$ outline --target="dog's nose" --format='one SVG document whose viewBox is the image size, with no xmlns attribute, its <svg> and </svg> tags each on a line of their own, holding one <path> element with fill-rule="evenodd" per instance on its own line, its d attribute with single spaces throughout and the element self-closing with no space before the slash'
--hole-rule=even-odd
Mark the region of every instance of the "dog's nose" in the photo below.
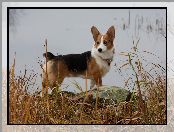
<svg viewBox="0 0 174 132">
<path fill-rule="evenodd" d="M 100 52 L 102 52 L 102 49 L 100 48 L 97 50 Z"/>
</svg>

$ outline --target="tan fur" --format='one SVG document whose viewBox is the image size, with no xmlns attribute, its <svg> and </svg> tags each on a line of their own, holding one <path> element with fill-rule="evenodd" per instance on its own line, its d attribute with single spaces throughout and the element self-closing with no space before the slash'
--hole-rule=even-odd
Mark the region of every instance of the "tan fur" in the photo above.
<svg viewBox="0 0 174 132">
<path fill-rule="evenodd" d="M 87 73 L 89 77 L 93 78 L 98 86 L 101 86 L 102 84 L 101 77 L 102 79 L 102 71 L 99 67 L 94 58 L 91 58 L 91 59 L 88 64 Z"/>
<path fill-rule="evenodd" d="M 103 35 L 103 41 L 107 42 L 107 44 L 106 45 L 108 50 L 113 48 L 113 42 L 107 34 L 105 35 Z"/>
<path fill-rule="evenodd" d="M 47 66 L 48 82 L 49 86 L 54 87 L 61 84 L 66 76 L 67 76 L 69 72 L 67 66 L 61 61 L 49 61 L 47 62 Z M 44 70 L 43 82 L 43 86 L 47 85 L 46 84 L 46 70 Z M 45 66 L 44 69 L 46 69 Z"/>
</svg>

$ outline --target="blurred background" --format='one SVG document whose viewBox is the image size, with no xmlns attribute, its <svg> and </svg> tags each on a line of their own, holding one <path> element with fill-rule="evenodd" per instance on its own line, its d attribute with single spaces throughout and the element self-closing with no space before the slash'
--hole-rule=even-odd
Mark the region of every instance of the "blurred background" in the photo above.
<svg viewBox="0 0 174 132">
<path fill-rule="evenodd" d="M 39 60 L 43 60 L 42 54 L 45 52 L 44 43 L 45 39 L 49 40 L 48 41 L 48 50 L 54 54 L 60 54 L 81 53 L 86 51 L 91 50 L 93 43 L 94 43 L 90 29 L 93 25 L 97 27 L 101 33 L 106 33 L 107 29 L 112 25 L 114 25 L 116 29 L 116 37 L 114 43 L 115 43 L 116 53 L 111 68 L 110 72 L 103 78 L 103 84 L 106 85 L 124 87 L 126 80 L 130 74 L 133 74 L 132 70 L 128 69 L 123 72 L 119 72 L 119 68 L 123 63 L 124 57 L 119 54 L 122 52 L 126 52 L 130 51 L 134 44 L 138 41 L 138 49 L 144 59 L 149 60 L 146 67 L 148 71 L 152 67 L 149 67 L 148 63 L 155 63 L 159 64 L 166 69 L 166 9 L 10 9 L 9 20 L 10 31 L 9 34 L 9 62 L 10 66 L 12 65 L 15 52 L 16 52 L 16 73 L 24 72 L 25 67 L 29 72 L 33 70 L 38 74 L 37 80 L 37 84 L 41 89 L 41 79 L 40 74 L 43 72 L 38 63 Z M 75 90 L 71 85 L 71 81 L 76 80 L 81 86 L 85 86 L 85 80 L 78 78 L 66 78 L 63 83 L 70 86 L 65 90 L 71 91 Z M 147 51 L 155 55 L 142 53 L 143 51 Z M 131 90 L 132 86 L 125 87 Z M 30 90 L 33 91 L 32 87 Z"/>
</svg>

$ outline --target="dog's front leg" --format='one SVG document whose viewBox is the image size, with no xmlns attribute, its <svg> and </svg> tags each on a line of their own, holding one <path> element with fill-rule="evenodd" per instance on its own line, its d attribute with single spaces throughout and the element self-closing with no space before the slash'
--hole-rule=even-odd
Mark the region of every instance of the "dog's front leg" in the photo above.
<svg viewBox="0 0 174 132">
<path fill-rule="evenodd" d="M 93 89 L 96 83 L 94 79 L 91 79 L 90 84 L 90 89 Z"/>
<path fill-rule="evenodd" d="M 97 86 L 102 86 L 102 77 L 99 75 L 95 76 L 94 75 L 94 79 L 95 81 Z"/>
</svg>

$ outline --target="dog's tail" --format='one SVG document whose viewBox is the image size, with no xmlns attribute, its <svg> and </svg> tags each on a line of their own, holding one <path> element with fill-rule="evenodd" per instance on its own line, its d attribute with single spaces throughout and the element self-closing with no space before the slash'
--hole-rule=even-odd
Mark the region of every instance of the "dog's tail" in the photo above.
<svg viewBox="0 0 174 132">
<path fill-rule="evenodd" d="M 48 61 L 54 59 L 55 57 L 51 52 L 47 52 L 47 59 Z M 46 59 L 46 53 L 45 53 L 43 55 Z"/>
</svg>

